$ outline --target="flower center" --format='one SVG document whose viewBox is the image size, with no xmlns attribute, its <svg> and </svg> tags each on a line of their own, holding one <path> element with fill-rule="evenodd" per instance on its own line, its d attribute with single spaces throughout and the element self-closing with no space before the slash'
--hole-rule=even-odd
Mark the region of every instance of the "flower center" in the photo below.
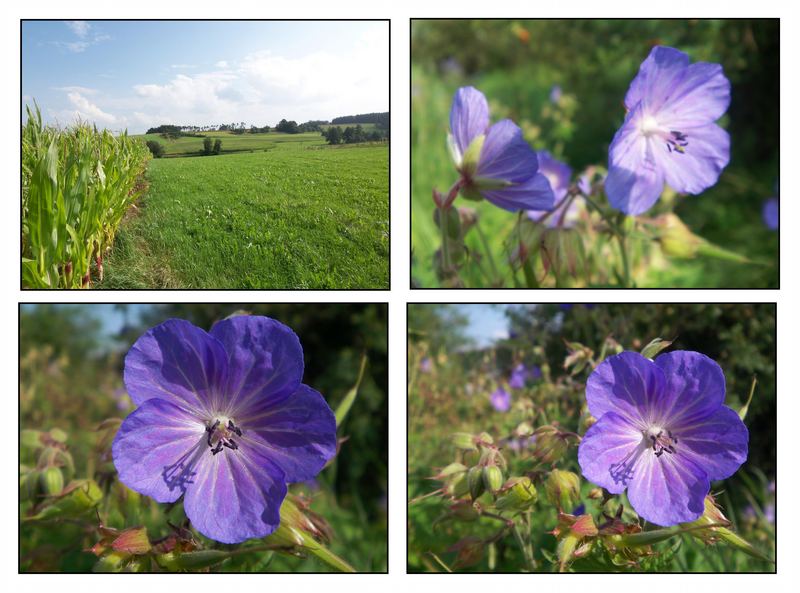
<svg viewBox="0 0 800 593">
<path fill-rule="evenodd" d="M 207 443 L 211 451 L 212 455 L 215 455 L 223 450 L 223 447 L 236 451 L 239 447 L 233 437 L 235 436 L 242 437 L 242 430 L 234 423 L 232 419 L 225 417 L 220 417 L 206 427 L 207 437 Z"/>
<path fill-rule="evenodd" d="M 649 442 L 656 457 L 660 457 L 665 451 L 670 454 L 676 453 L 675 445 L 679 442 L 673 435 L 671 431 L 658 426 L 654 426 L 647 429 L 644 436 Z"/>
<path fill-rule="evenodd" d="M 652 116 L 647 116 L 642 119 L 640 126 L 640 130 L 643 135 L 647 137 L 658 137 L 664 140 L 670 153 L 684 154 L 688 145 L 688 136 L 680 131 L 674 130 L 667 130 L 661 126 L 656 118 Z"/>
</svg>

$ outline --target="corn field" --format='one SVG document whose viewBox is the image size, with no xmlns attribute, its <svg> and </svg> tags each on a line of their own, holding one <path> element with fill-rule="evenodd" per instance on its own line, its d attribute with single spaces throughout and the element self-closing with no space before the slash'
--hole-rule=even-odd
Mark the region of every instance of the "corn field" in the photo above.
<svg viewBox="0 0 800 593">
<path fill-rule="evenodd" d="M 107 130 L 99 131 L 96 127 L 80 122 L 66 129 L 43 125 L 39 108 L 26 107 L 28 118 L 22 129 L 22 283 L 24 288 L 85 288 L 91 286 L 93 262 L 96 276 L 102 281 L 103 269 L 103 256 L 112 246 L 115 233 L 126 211 L 142 192 L 143 185 L 138 182 L 151 155 L 144 142 L 131 138 L 125 133 L 115 136 Z"/>
</svg>

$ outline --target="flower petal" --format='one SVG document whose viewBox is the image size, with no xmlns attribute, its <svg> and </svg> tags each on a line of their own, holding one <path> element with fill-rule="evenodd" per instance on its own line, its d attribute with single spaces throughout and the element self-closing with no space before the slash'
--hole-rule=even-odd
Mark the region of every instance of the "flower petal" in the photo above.
<svg viewBox="0 0 800 593">
<path fill-rule="evenodd" d="M 552 210 L 555 204 L 555 197 L 546 176 L 537 173 L 523 183 L 498 190 L 485 190 L 481 192 L 485 198 L 497 206 L 506 210 L 514 212 L 520 210 Z"/>
<path fill-rule="evenodd" d="M 159 398 L 151 398 L 143 403 L 123 421 L 112 443 L 112 456 L 121 482 L 130 488 L 159 502 L 175 502 L 194 480 L 197 461 L 208 449 L 204 440 L 205 426 L 202 421 L 170 402 Z"/>
<path fill-rule="evenodd" d="M 135 405 L 139 405 L 152 398 L 164 399 L 172 403 L 206 415 L 217 404 L 227 379 L 227 357 L 220 343 L 203 330 L 184 320 L 171 319 L 149 330 L 136 341 L 125 358 L 124 383 Z"/>
<path fill-rule="evenodd" d="M 455 94 L 450 115 L 450 128 L 457 147 L 462 155 L 475 137 L 486 132 L 489 125 L 489 110 L 487 100 L 483 94 L 472 86 L 459 88 Z"/>
<path fill-rule="evenodd" d="M 290 397 L 282 402 L 259 411 L 253 417 L 243 415 L 240 425 L 244 432 L 244 440 L 258 450 L 260 454 L 269 459 L 285 473 L 286 481 L 291 483 L 309 480 L 315 477 L 336 452 L 337 445 L 335 416 L 322 395 L 306 385 L 300 385 L 299 389 Z"/>
<path fill-rule="evenodd" d="M 528 180 L 538 172 L 538 160 L 535 152 L 523 138 L 521 129 L 509 119 L 505 119 L 491 126 L 486 134 L 486 138 L 482 147 L 476 172 L 476 176 L 502 180 L 517 183 L 521 183 Z"/>
<path fill-rule="evenodd" d="M 591 426 L 581 440 L 578 452 L 578 460 L 585 478 L 614 494 L 618 494 L 625 490 L 633 476 L 632 472 L 640 455 L 644 452 L 642 432 L 622 416 L 614 412 L 606 412 L 596 423 Z"/>
<path fill-rule="evenodd" d="M 684 127 L 692 127 L 713 122 L 720 118 L 729 108 L 731 83 L 725 76 L 721 65 L 717 64 L 698 62 L 687 67 L 680 78 L 674 84 L 658 110 L 657 119 L 669 123 L 670 129 L 684 131 Z"/>
<path fill-rule="evenodd" d="M 280 524 L 280 506 L 287 493 L 287 489 L 283 474 L 279 468 L 252 448 L 241 447 L 234 451 L 225 449 L 216 455 L 207 454 L 199 465 L 196 481 L 187 491 L 184 501 L 185 512 L 195 528 L 208 538 L 227 544 L 239 543 L 251 538 L 259 538 L 271 534 Z"/>
<path fill-rule="evenodd" d="M 226 409 L 233 417 L 256 405 L 270 405 L 280 402 L 292 395 L 298 388 L 302 379 L 304 367 L 303 351 L 297 336 L 289 327 L 273 319 L 261 316 L 249 316 L 243 315 L 220 321 L 212 327 L 211 334 L 222 343 L 228 357 L 228 375 Z"/>
<path fill-rule="evenodd" d="M 657 110 L 670 98 L 677 84 L 681 81 L 689 64 L 689 55 L 673 48 L 661 46 L 655 46 L 641 65 L 638 73 L 631 84 L 625 98 L 625 104 L 628 110 L 631 110 L 638 104 L 644 100 L 649 110 Z"/>
<path fill-rule="evenodd" d="M 600 419 L 608 412 L 616 412 L 640 430 L 644 430 L 649 424 L 652 407 L 662 397 L 666 382 L 663 371 L 650 360 L 635 352 L 623 352 L 602 361 L 588 378 L 586 386 L 586 397 L 589 410 L 594 417 Z"/>
<path fill-rule="evenodd" d="M 654 421 L 675 431 L 681 430 L 682 426 L 694 424 L 716 412 L 724 404 L 725 394 L 725 379 L 722 369 L 714 360 L 698 352 L 686 351 L 674 351 L 658 356 L 655 360 L 655 365 L 660 368 L 666 378 L 666 383 L 662 398 L 658 400 L 653 408 L 653 417 Z"/>
<path fill-rule="evenodd" d="M 642 214 L 655 204 L 663 192 L 664 184 L 663 173 L 658 169 L 656 161 L 652 153 L 654 148 L 652 141 L 647 139 L 641 132 L 639 124 L 643 115 L 641 103 L 628 114 L 621 128 L 617 131 L 609 149 L 609 171 L 605 181 L 605 190 L 612 207 L 630 215 Z"/>
<path fill-rule="evenodd" d="M 709 479 L 701 467 L 686 457 L 665 453 L 658 457 L 650 451 L 646 451 L 639 458 L 634 471 L 634 476 L 628 488 L 628 499 L 638 515 L 646 520 L 660 526 L 669 526 L 698 519 L 704 511 L 704 499 L 710 488 Z"/>
<path fill-rule="evenodd" d="M 727 132 L 716 124 L 708 124 L 700 127 L 680 129 L 688 139 L 689 143 L 684 152 L 669 151 L 666 143 L 654 141 L 653 152 L 659 168 L 663 171 L 667 184 L 680 193 L 698 194 L 717 183 L 722 170 L 729 164 L 730 154 L 730 138 Z"/>
<path fill-rule="evenodd" d="M 722 406 L 710 416 L 688 427 L 682 427 L 675 435 L 678 440 L 676 447 L 680 456 L 686 456 L 699 465 L 705 470 L 710 480 L 719 480 L 732 476 L 747 459 L 749 434 L 746 427 L 736 412 L 726 406 Z"/>
</svg>

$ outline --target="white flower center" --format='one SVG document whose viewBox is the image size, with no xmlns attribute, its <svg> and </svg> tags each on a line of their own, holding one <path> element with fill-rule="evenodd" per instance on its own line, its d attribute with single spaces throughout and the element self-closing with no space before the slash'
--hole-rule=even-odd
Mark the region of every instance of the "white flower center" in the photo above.
<svg viewBox="0 0 800 593">
<path fill-rule="evenodd" d="M 642 119 L 640 126 L 640 131 L 646 136 L 650 136 L 658 134 L 663 134 L 664 131 L 659 124 L 655 117 L 651 116 L 647 116 Z"/>
<path fill-rule="evenodd" d="M 643 435 L 648 447 L 651 447 L 656 457 L 660 457 L 665 451 L 670 454 L 676 453 L 675 445 L 677 445 L 678 441 L 670 430 L 659 426 L 650 426 L 645 430 Z"/>
</svg>

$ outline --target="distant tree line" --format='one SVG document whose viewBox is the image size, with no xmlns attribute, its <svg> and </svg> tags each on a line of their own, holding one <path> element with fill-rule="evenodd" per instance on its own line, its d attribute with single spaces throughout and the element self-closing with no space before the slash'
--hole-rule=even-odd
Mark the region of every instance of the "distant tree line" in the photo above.
<svg viewBox="0 0 800 593">
<path fill-rule="evenodd" d="M 331 122 L 331 124 L 343 124 L 370 123 L 375 124 L 376 127 L 383 129 L 389 129 L 390 125 L 390 116 L 389 112 L 381 112 L 379 113 L 373 113 L 345 116 L 334 118 Z"/>
<path fill-rule="evenodd" d="M 273 131 L 292 134 L 312 132 L 323 132 L 325 126 L 333 124 L 374 124 L 376 128 L 383 130 L 389 130 L 389 112 L 382 112 L 338 117 L 329 122 L 325 120 L 312 120 L 299 124 L 295 121 L 283 119 L 273 128 L 268 125 L 260 126 L 243 122 L 235 122 L 203 126 L 164 124 L 147 129 L 147 134 L 159 134 L 168 139 L 175 139 L 183 136 L 196 137 L 202 137 L 201 132 L 216 131 L 225 131 L 235 134 L 243 134 L 248 133 L 255 134 Z"/>
<path fill-rule="evenodd" d="M 363 142 L 388 140 L 389 136 L 389 130 L 375 128 L 369 131 L 364 129 L 360 123 L 353 127 L 348 126 L 343 129 L 338 126 L 331 126 L 322 131 L 322 135 L 330 145 L 363 143 Z"/>
</svg>

